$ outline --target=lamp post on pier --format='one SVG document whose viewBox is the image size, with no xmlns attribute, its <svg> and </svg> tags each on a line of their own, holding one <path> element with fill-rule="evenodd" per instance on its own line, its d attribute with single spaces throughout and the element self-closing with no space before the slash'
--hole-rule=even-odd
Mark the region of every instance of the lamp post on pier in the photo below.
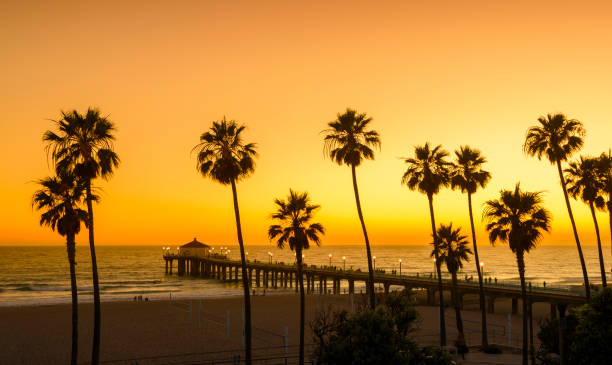
<svg viewBox="0 0 612 365">
<path fill-rule="evenodd" d="M 402 267 L 402 259 L 399 259 L 399 274 L 401 277 L 402 273 L 401 275 Z"/>
<path fill-rule="evenodd" d="M 376 268 L 376 256 L 373 256 L 373 269 L 375 272 Z"/>
<path fill-rule="evenodd" d="M 437 276 L 436 263 L 436 259 L 434 258 L 432 259 L 433 263 L 433 277 L 436 278 Z"/>
<path fill-rule="evenodd" d="M 329 266 L 331 267 L 332 266 L 331 263 L 332 258 L 332 254 L 331 253 L 328 255 L 329 259 Z"/>
<path fill-rule="evenodd" d="M 343 261 L 343 271 L 347 270 L 346 269 L 346 256 L 344 256 L 342 257 Z"/>
</svg>

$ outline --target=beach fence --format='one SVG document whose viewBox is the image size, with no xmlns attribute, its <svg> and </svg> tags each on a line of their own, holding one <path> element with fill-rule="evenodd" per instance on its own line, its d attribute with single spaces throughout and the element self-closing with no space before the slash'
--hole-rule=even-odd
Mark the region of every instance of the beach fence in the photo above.
<svg viewBox="0 0 612 365">
<path fill-rule="evenodd" d="M 244 359 L 245 335 L 244 337 L 245 320 L 244 307 L 239 313 L 233 312 L 228 308 L 225 310 L 224 317 L 206 310 L 202 300 L 177 300 L 170 295 L 170 299 L 168 303 L 168 319 L 181 321 L 184 325 L 201 330 L 202 341 L 209 341 L 211 336 L 215 339 L 218 347 L 223 347 L 223 351 L 200 353 L 209 356 L 217 354 L 214 358 L 215 363 L 241 363 Z M 252 325 L 251 329 L 252 335 L 252 357 L 258 359 L 259 363 L 265 364 L 280 363 L 275 361 L 279 359 L 283 359 L 282 363 L 293 363 L 292 359 L 296 358 L 299 349 L 289 345 L 289 329 L 286 325 L 280 333 Z M 228 353 L 232 353 L 231 359 L 228 360 Z M 198 361 L 205 361 L 201 357 Z M 196 362 L 201 363 L 211 363 L 209 362 Z"/>
</svg>

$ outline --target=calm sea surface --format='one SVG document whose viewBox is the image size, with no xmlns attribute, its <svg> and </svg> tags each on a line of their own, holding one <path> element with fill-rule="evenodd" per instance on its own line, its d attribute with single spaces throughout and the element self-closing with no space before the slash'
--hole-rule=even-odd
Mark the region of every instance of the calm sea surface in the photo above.
<svg viewBox="0 0 612 365">
<path fill-rule="evenodd" d="M 240 287 L 235 283 L 221 283 L 215 280 L 165 275 L 161 246 L 98 246 L 97 251 L 102 300 L 127 300 L 139 295 L 153 299 L 168 298 L 170 292 L 176 297 L 213 297 L 241 295 Z M 70 302 L 69 271 L 65 246 L 28 247 L 5 246 L 0 248 L 0 306 Z M 528 280 L 540 285 L 544 280 L 549 285 L 570 285 L 583 283 L 576 247 L 541 245 L 526 257 Z M 433 269 L 433 262 L 429 255 L 431 248 L 424 246 L 373 246 L 373 253 L 376 257 L 375 264 L 377 269 L 399 270 L 399 259 L 402 259 L 402 274 L 417 273 L 429 276 Z M 329 254 L 333 254 L 330 262 L 333 266 L 365 270 L 367 266 L 365 248 L 361 246 L 328 246 L 312 248 L 306 252 L 305 264 L 329 265 Z M 501 281 L 516 281 L 518 277 L 515 259 L 506 245 L 495 246 L 483 245 L 478 250 L 484 264 L 485 276 L 495 278 Z M 77 273 L 79 301 L 92 301 L 92 291 L 89 250 L 88 246 L 77 246 Z M 273 261 L 294 263 L 294 254 L 288 250 L 280 250 L 270 245 L 247 247 L 249 260 L 269 261 L 271 252 Z M 584 246 L 584 252 L 591 281 L 597 283 L 601 282 L 596 246 Z M 476 276 L 473 262 L 468 262 L 459 277 Z M 239 259 L 238 247 L 230 247 L 230 258 Z M 605 250 L 605 257 L 609 274 L 610 252 Z"/>
</svg>

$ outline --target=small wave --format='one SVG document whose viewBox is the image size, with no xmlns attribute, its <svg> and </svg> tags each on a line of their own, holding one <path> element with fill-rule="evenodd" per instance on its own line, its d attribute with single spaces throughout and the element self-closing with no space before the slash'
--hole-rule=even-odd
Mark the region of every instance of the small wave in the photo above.
<svg viewBox="0 0 612 365">
<path fill-rule="evenodd" d="M 125 280 L 123 281 L 105 281 L 101 284 L 112 286 L 115 285 L 117 286 L 134 285 L 155 284 L 158 284 L 162 282 L 161 280 Z"/>
<path fill-rule="evenodd" d="M 34 290 L 31 286 L 27 285 L 20 285 L 22 286 L 17 286 L 12 290 L 21 291 L 34 291 Z"/>
</svg>

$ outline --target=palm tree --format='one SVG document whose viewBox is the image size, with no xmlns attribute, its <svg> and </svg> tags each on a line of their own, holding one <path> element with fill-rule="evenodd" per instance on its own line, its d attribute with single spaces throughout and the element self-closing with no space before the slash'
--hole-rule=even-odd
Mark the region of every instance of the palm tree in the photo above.
<svg viewBox="0 0 612 365">
<path fill-rule="evenodd" d="M 469 261 L 469 256 L 472 252 L 467 245 L 467 237 L 461 234 L 461 228 L 454 229 L 451 222 L 449 225 L 441 224 L 437 230 L 438 244 L 431 253 L 432 257 L 437 256 L 441 262 L 444 262 L 452 277 L 452 295 L 456 316 L 456 321 L 459 338 L 464 338 L 463 324 L 460 309 L 460 305 L 457 287 L 457 271 L 463 267 L 463 261 Z M 436 248 L 438 251 L 436 256 Z"/>
<path fill-rule="evenodd" d="M 374 130 L 366 130 L 372 118 L 363 113 L 357 113 L 354 109 L 347 108 L 343 114 L 338 114 L 336 120 L 328 123 L 328 129 L 324 131 L 326 134 L 324 138 L 325 148 L 325 152 L 330 156 L 331 160 L 341 166 L 345 164 L 351 167 L 353 187 L 354 191 L 358 215 L 365 240 L 369 274 L 368 288 L 370 307 L 375 308 L 374 275 L 370 245 L 362 211 L 359 195 L 356 176 L 356 167 L 360 165 L 364 159 L 374 160 L 374 152 L 372 148 L 380 148 L 380 140 L 378 132 Z"/>
<path fill-rule="evenodd" d="M 573 232 L 578 251 L 584 279 L 586 297 L 590 299 L 590 288 L 586 266 L 579 238 L 567 191 L 566 184 L 563 174 L 562 162 L 568 160 L 574 152 L 578 151 L 583 145 L 583 137 L 585 133 L 582 123 L 575 119 L 569 119 L 562 113 L 556 114 L 548 114 L 546 117 L 540 116 L 537 121 L 541 125 L 530 127 L 527 132 L 525 142 L 523 148 L 528 155 L 535 156 L 540 160 L 545 156 L 551 164 L 556 164 Z"/>
<path fill-rule="evenodd" d="M 609 220 L 611 236 L 611 242 L 612 240 L 612 150 L 609 150 L 608 154 L 602 153 L 598 159 L 598 165 L 597 172 L 598 178 L 602 183 L 605 193 L 607 197 L 606 207 L 608 211 Z"/>
<path fill-rule="evenodd" d="M 544 208 L 540 192 L 525 192 L 520 190 L 520 184 L 516 184 L 514 191 L 502 190 L 498 200 L 490 200 L 485 203 L 483 218 L 487 223 L 486 229 L 489 233 L 489 239 L 492 245 L 499 241 L 509 244 L 510 249 L 516 256 L 521 286 L 523 313 L 523 342 L 522 361 L 523 365 L 527 365 L 528 348 L 527 321 L 528 316 L 527 295 L 525 281 L 525 268 L 524 255 L 534 248 L 542 236 L 543 232 L 549 232 L 551 218 L 550 213 Z"/>
<path fill-rule="evenodd" d="M 605 266 L 603 257 L 601 239 L 596 214 L 595 208 L 602 210 L 605 208 L 605 200 L 602 194 L 605 188 L 604 183 L 598 176 L 598 169 L 600 162 L 598 159 L 585 157 L 581 156 L 579 161 L 570 163 L 568 168 L 564 170 L 569 195 L 576 199 L 580 198 L 585 203 L 589 206 L 594 224 L 597 240 L 601 275 L 603 287 L 607 287 Z"/>
<path fill-rule="evenodd" d="M 415 157 L 404 159 L 408 166 L 402 178 L 402 184 L 406 185 L 410 190 L 416 190 L 427 195 L 429 207 L 436 265 L 438 280 L 438 285 L 440 308 L 441 346 L 446 346 L 446 333 L 444 311 L 443 288 L 441 274 L 441 261 L 439 260 L 437 247 L 438 243 L 433 205 L 433 197 L 439 192 L 441 188 L 450 185 L 452 164 L 444 159 L 449 155 L 440 145 L 430 149 L 429 143 L 425 143 L 425 146 L 415 146 Z"/>
<path fill-rule="evenodd" d="M 268 230 L 268 236 L 270 240 L 276 239 L 278 248 L 283 249 L 287 243 L 291 250 L 295 250 L 300 293 L 300 331 L 299 354 L 299 364 L 304 365 L 304 328 L 305 306 L 305 297 L 302 271 L 303 267 L 302 260 L 302 251 L 310 247 L 310 242 L 320 245 L 320 239 L 319 234 L 324 234 L 324 227 L 319 223 L 309 223 L 313 217 L 313 212 L 320 207 L 310 203 L 310 199 L 307 192 L 301 193 L 290 190 L 290 193 L 286 200 L 275 199 L 276 210 L 271 216 L 279 223 L 271 225 Z"/>
<path fill-rule="evenodd" d="M 85 187 L 74 174 L 66 173 L 61 173 L 57 176 L 44 178 L 38 181 L 41 189 L 35 192 L 32 199 L 32 206 L 41 212 L 40 225 L 49 226 L 53 231 L 57 230 L 60 235 L 66 237 L 67 252 L 70 271 L 70 276 L 72 300 L 72 335 L 71 364 L 75 365 L 77 361 L 78 349 L 78 302 L 75 266 L 75 236 L 79 233 L 81 221 L 87 223 L 87 213 L 78 207 L 83 197 Z"/>
<path fill-rule="evenodd" d="M 236 182 L 247 177 L 254 172 L 255 166 L 254 159 L 257 155 L 254 143 L 244 143 L 241 134 L 245 129 L 245 125 L 239 125 L 233 120 L 228 121 L 224 118 L 219 121 L 213 121 L 211 128 L 200 136 L 200 143 L 193 148 L 197 153 L 197 169 L 203 177 L 207 177 L 224 185 L 231 185 L 238 240 L 240 249 L 244 299 L 245 321 L 245 341 L 246 363 L 251 364 L 251 311 L 249 291 L 249 279 L 247 269 L 238 202 Z"/>
<path fill-rule="evenodd" d="M 455 151 L 456 159 L 455 164 L 456 168 L 451 179 L 451 185 L 453 189 L 460 189 L 462 193 L 467 193 L 468 199 L 468 208 L 470 221 L 475 262 L 479 283 L 479 295 L 481 315 L 482 347 L 488 347 L 487 320 L 485 304 L 485 297 L 482 273 L 480 269 L 480 264 L 477 247 L 472 208 L 472 201 L 471 196 L 477 191 L 479 187 L 484 188 L 488 183 L 491 178 L 491 173 L 482 169 L 482 165 L 487 162 L 484 156 L 482 156 L 479 150 L 470 148 L 469 146 L 462 146 L 459 150 Z"/>
<path fill-rule="evenodd" d="M 75 110 L 68 112 L 61 111 L 61 118 L 55 122 L 59 132 L 50 131 L 44 132 L 43 141 L 47 142 L 47 150 L 55 162 L 57 170 L 66 172 L 73 170 L 79 178 L 83 180 L 85 185 L 88 216 L 88 225 L 90 250 L 92 263 L 92 274 L 94 301 L 94 327 L 92 353 L 92 364 L 97 365 L 99 361 L 101 321 L 100 295 L 96 253 L 95 251 L 93 206 L 94 196 L 92 192 L 92 180 L 101 177 L 108 180 L 120 163 L 120 159 L 113 149 L 115 126 L 107 117 L 102 116 L 97 108 L 89 108 L 84 116 Z"/>
</svg>

